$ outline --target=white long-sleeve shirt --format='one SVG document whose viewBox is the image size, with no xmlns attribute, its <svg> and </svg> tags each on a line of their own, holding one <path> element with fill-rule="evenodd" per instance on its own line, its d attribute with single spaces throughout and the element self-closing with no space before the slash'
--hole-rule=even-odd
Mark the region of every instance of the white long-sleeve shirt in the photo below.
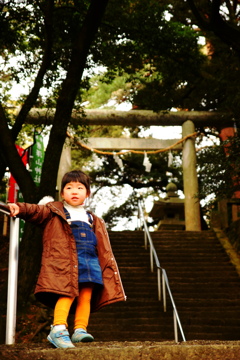
<svg viewBox="0 0 240 360">
<path fill-rule="evenodd" d="M 84 207 L 84 205 L 73 206 L 68 204 L 65 200 L 64 203 L 63 201 L 64 206 L 69 213 L 70 215 L 71 221 L 82 221 L 87 223 L 90 224 L 89 222 L 89 218 L 87 213 Z"/>
</svg>

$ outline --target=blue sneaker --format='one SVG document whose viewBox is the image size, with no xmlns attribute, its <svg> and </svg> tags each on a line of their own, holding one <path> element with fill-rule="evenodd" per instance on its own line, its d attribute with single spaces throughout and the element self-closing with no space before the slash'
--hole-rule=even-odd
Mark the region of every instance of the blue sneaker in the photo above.
<svg viewBox="0 0 240 360">
<path fill-rule="evenodd" d="M 94 337 L 92 335 L 88 333 L 83 329 L 79 328 L 74 331 L 74 334 L 73 334 L 71 339 L 73 343 L 84 342 L 90 342 L 94 341 Z"/>
<path fill-rule="evenodd" d="M 51 326 L 51 330 L 47 338 L 55 347 L 60 348 L 73 348 L 75 347 L 72 343 L 70 339 L 68 330 L 67 329 L 63 330 L 54 330 L 54 326 Z"/>
</svg>

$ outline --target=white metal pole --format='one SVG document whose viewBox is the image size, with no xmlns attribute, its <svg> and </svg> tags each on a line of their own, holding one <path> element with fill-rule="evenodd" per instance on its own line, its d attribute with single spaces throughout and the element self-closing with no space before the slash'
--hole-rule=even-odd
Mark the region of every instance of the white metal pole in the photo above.
<svg viewBox="0 0 240 360">
<path fill-rule="evenodd" d="M 18 267 L 19 245 L 19 218 L 11 218 L 10 223 L 10 233 L 9 256 L 9 260 L 8 283 L 7 308 L 6 331 L 6 344 L 15 344 L 16 321 L 17 299 L 17 289 Z"/>
</svg>

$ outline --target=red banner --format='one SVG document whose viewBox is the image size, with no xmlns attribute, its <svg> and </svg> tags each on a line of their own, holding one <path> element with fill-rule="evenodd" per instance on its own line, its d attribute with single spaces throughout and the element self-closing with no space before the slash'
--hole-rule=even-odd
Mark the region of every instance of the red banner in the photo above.
<svg viewBox="0 0 240 360">
<path fill-rule="evenodd" d="M 16 181 L 12 175 L 10 175 L 9 182 L 8 194 L 8 198 L 7 201 L 10 202 L 16 202 L 17 200 L 17 196 L 19 187 L 18 186 Z M 17 145 L 15 145 L 17 149 L 19 154 L 22 158 L 22 160 L 25 166 L 28 162 L 28 150 L 25 150 Z"/>
</svg>

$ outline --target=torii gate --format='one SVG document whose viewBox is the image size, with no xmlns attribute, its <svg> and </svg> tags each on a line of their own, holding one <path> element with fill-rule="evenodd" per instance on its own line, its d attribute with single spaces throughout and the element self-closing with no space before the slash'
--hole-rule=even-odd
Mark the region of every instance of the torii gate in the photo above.
<svg viewBox="0 0 240 360">
<path fill-rule="evenodd" d="M 174 149 L 182 150 L 183 183 L 185 199 L 185 228 L 189 231 L 201 231 L 200 208 L 199 200 L 197 196 L 198 192 L 198 184 L 196 168 L 196 162 L 195 139 L 194 137 L 189 137 L 184 141 L 183 145 L 177 145 Z M 142 139 L 110 138 L 89 138 L 86 144 L 90 149 L 107 150 L 149 150 L 153 150 L 164 149 L 176 143 L 180 139 L 174 140 Z M 58 178 L 61 179 L 64 173 L 70 169 L 70 163 L 66 159 L 66 149 L 64 149 L 62 155 L 59 168 L 59 173 Z M 182 137 L 184 138 L 195 132 L 195 127 L 193 122 L 187 119 L 182 126 Z"/>
<path fill-rule="evenodd" d="M 185 137 L 195 132 L 195 124 L 207 127 L 213 126 L 222 128 L 233 127 L 233 118 L 231 114 L 227 113 L 220 113 L 207 111 L 205 112 L 190 112 L 186 111 L 168 112 L 164 112 L 156 113 L 152 111 L 133 110 L 131 111 L 97 110 L 85 110 L 86 114 L 85 118 L 80 120 L 86 124 L 97 125 L 121 125 L 125 126 L 142 125 L 148 126 L 155 125 L 165 126 L 182 125 L 182 136 Z M 198 184 L 196 168 L 196 162 L 195 139 L 191 137 L 184 142 L 182 152 L 183 181 L 185 200 L 185 222 L 186 230 L 193 231 L 201 231 L 200 210 L 200 206 L 198 196 Z M 50 112 L 43 109 L 33 109 L 28 116 L 28 121 L 31 123 L 42 121 L 46 124 L 46 118 L 50 125 L 55 111 Z M 129 149 L 127 150 L 136 149 L 136 145 L 131 145 L 134 139 L 129 139 L 128 145 L 124 144 L 125 139 L 118 139 L 118 147 L 115 140 L 115 145 L 109 143 L 110 139 L 101 139 L 101 140 L 104 144 L 102 148 L 106 149 Z M 161 147 L 165 148 L 161 140 L 151 139 L 151 148 L 160 149 Z M 148 139 L 138 139 L 141 143 L 141 149 L 147 150 L 150 145 L 146 143 Z M 72 113 L 72 121 L 79 121 L 80 117 L 76 112 Z M 61 173 L 68 169 L 63 169 L 63 163 L 61 163 L 60 168 Z M 100 143 L 91 146 L 100 149 Z M 157 141 L 157 146 L 153 143 Z"/>
</svg>

